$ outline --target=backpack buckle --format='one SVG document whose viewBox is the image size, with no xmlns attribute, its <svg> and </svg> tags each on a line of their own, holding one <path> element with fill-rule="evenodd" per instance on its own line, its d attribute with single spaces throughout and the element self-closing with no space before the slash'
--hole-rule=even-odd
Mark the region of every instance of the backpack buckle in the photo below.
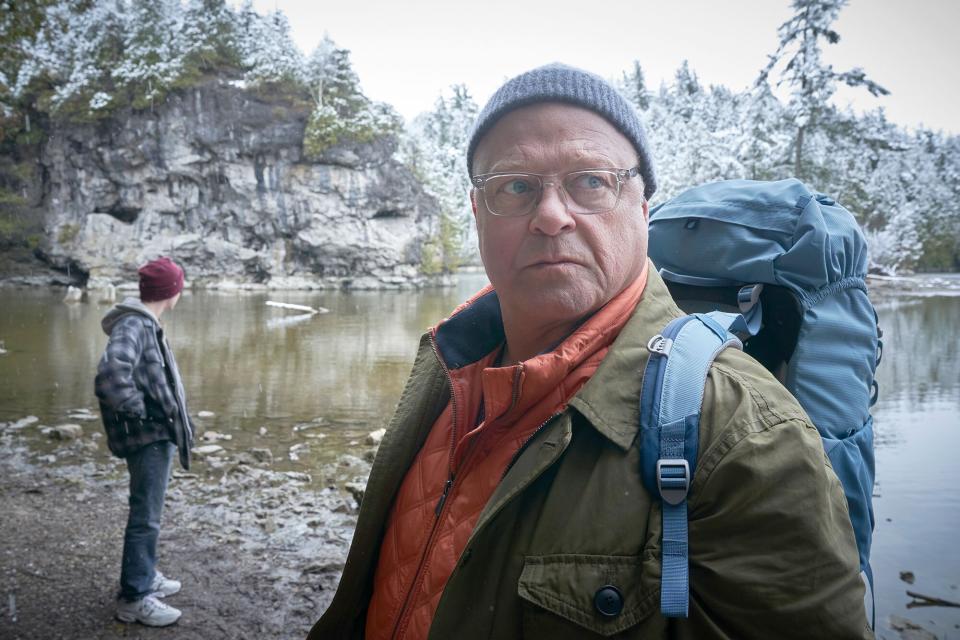
<svg viewBox="0 0 960 640">
<path fill-rule="evenodd" d="M 668 356 L 672 346 L 673 340 L 669 338 L 665 338 L 662 334 L 657 334 L 650 339 L 647 344 L 647 348 L 650 353 L 654 355 Z"/>
<path fill-rule="evenodd" d="M 686 459 L 681 458 L 677 459 L 657 459 L 656 472 L 658 490 L 663 500 L 669 504 L 676 505 L 684 501 L 688 494 L 690 483 L 690 473 L 689 464 Z"/>
<path fill-rule="evenodd" d="M 759 302 L 764 286 L 761 282 L 757 284 L 751 284 L 744 286 L 738 290 L 737 297 L 738 308 L 742 314 L 749 312 Z"/>
</svg>

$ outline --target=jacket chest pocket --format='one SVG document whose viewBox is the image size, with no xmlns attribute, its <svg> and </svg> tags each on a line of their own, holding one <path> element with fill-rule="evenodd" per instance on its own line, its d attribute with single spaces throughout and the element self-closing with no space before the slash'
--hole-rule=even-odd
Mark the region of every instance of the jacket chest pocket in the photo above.
<svg viewBox="0 0 960 640">
<path fill-rule="evenodd" d="M 641 625 L 645 636 L 656 637 L 663 632 L 638 623 L 652 616 L 659 604 L 659 582 L 644 577 L 643 570 L 650 571 L 650 561 L 640 557 L 569 554 L 526 557 L 518 585 L 518 595 L 523 601 L 523 638 L 545 638 L 559 640 L 568 638 L 611 637 L 624 638 L 639 637 Z M 658 620 L 650 620 L 655 625 L 662 623 Z"/>
</svg>

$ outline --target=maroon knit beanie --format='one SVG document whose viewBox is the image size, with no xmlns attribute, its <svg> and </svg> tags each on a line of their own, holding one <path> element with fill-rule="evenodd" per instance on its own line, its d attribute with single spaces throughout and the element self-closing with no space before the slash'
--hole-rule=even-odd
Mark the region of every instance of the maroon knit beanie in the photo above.
<svg viewBox="0 0 960 640">
<path fill-rule="evenodd" d="M 166 257 L 161 257 L 146 264 L 139 269 L 139 285 L 141 301 L 146 302 L 162 301 L 173 297 L 182 291 L 184 282 L 184 271 L 174 261 Z"/>
</svg>

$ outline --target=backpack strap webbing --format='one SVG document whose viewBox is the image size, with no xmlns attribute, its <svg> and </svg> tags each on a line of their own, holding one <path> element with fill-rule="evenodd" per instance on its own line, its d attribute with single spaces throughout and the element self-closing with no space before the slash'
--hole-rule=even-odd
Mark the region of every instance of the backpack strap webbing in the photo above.
<svg viewBox="0 0 960 640">
<path fill-rule="evenodd" d="M 708 314 L 694 314 L 673 320 L 646 345 L 651 354 L 644 373 L 640 404 L 641 438 L 641 474 L 645 486 L 652 495 L 660 497 L 662 508 L 662 542 L 661 612 L 668 617 L 687 617 L 689 601 L 689 562 L 687 512 L 687 498 L 697 460 L 700 412 L 707 372 L 716 356 L 726 347 L 742 348 L 741 341 L 727 330 L 740 318 L 739 314 L 713 312 Z"/>
</svg>

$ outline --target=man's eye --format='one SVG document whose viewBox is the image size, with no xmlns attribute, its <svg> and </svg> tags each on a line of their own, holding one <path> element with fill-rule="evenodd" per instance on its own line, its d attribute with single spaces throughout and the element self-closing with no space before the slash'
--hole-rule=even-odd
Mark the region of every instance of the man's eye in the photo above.
<svg viewBox="0 0 960 640">
<path fill-rule="evenodd" d="M 522 195 L 528 193 L 532 188 L 528 181 L 520 179 L 514 179 L 507 182 L 504 187 L 505 192 L 511 195 Z"/>
<path fill-rule="evenodd" d="M 606 188 L 610 186 L 610 182 L 604 174 L 591 174 L 580 174 L 574 177 L 572 187 L 576 189 L 587 190 L 593 190 Z"/>
</svg>

